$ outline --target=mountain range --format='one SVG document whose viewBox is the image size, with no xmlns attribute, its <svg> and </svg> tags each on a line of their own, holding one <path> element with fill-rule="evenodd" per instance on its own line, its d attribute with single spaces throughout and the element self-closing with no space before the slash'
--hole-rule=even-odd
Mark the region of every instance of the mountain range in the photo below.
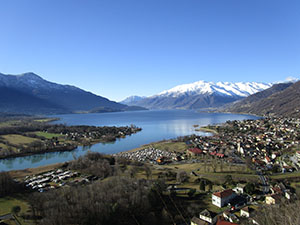
<svg viewBox="0 0 300 225">
<path fill-rule="evenodd" d="M 33 73 L 26 73 L 19 75 L 6 75 L 0 73 L 0 112 L 9 113 L 40 114 L 70 113 L 83 112 L 103 112 L 122 111 L 143 109 L 139 107 L 132 107 L 109 100 L 108 99 L 83 90 L 74 86 L 57 84 L 45 80 L 39 76 Z"/>
<path fill-rule="evenodd" d="M 241 99 L 258 92 L 266 89 L 272 86 L 271 84 L 262 83 L 254 82 L 240 82 L 236 83 L 226 82 L 219 82 L 215 83 L 213 82 L 199 81 L 190 84 L 186 84 L 177 86 L 168 90 L 162 92 L 158 94 L 147 98 L 143 97 L 139 98 L 136 96 L 125 99 L 125 100 L 121 102 L 130 105 L 135 105 L 152 109 L 193 109 L 214 108 L 219 107 L 224 105 Z"/>
<path fill-rule="evenodd" d="M 150 97 L 131 96 L 120 103 L 115 102 L 108 99 L 83 90 L 75 86 L 65 85 L 50 82 L 33 73 L 26 73 L 19 75 L 6 75 L 0 73 L 0 114 L 51 114 L 74 113 L 92 113 L 126 111 L 152 109 L 207 109 L 216 108 L 220 111 L 239 113 L 249 113 L 261 115 L 296 116 L 300 116 L 300 81 L 296 82 L 273 84 L 275 85 L 255 82 L 241 82 L 237 83 L 223 82 L 217 82 L 217 83 L 201 81 L 189 84 L 180 85 Z"/>
<path fill-rule="evenodd" d="M 228 112 L 241 113 L 250 113 L 260 115 L 273 115 L 277 116 L 300 117 L 300 81 L 294 83 L 287 83 L 275 84 L 270 88 L 256 94 L 250 96 L 238 102 L 232 104 L 225 107 L 224 111 Z"/>
</svg>

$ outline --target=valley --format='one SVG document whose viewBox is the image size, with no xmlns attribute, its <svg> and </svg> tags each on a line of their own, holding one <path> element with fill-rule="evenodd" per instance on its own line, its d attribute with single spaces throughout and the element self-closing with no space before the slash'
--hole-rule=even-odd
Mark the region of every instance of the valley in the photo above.
<svg viewBox="0 0 300 225">
<path fill-rule="evenodd" d="M 64 212 L 72 212 L 83 207 L 91 212 L 95 210 L 90 201 L 100 201 L 105 198 L 105 202 L 124 200 L 130 201 L 131 206 L 120 205 L 119 210 L 131 212 L 134 217 L 122 217 L 128 221 L 143 221 L 146 212 L 151 212 L 151 220 L 159 224 L 183 223 L 197 220 L 198 213 L 206 210 L 212 215 L 222 214 L 230 216 L 236 223 L 245 224 L 253 219 L 259 223 L 265 218 L 256 211 L 265 210 L 266 205 L 273 204 L 285 207 L 284 204 L 297 204 L 296 197 L 299 193 L 298 180 L 300 176 L 298 172 L 299 166 L 297 149 L 299 137 L 299 119 L 277 118 L 273 117 L 254 120 L 232 121 L 217 125 L 209 125 L 205 128 L 216 132 L 211 136 L 201 136 L 195 135 L 185 136 L 146 145 L 132 151 L 118 153 L 113 155 L 104 155 L 93 152 L 89 152 L 75 160 L 46 167 L 20 171 L 12 171 L 8 173 L 1 173 L 0 186 L 5 174 L 15 179 L 20 186 L 23 182 L 26 187 L 22 192 L 18 191 L 16 186 L 11 189 L 10 197 L 0 198 L 0 208 L 5 205 L 20 206 L 22 214 L 17 215 L 17 219 L 25 224 L 43 223 L 49 221 L 57 223 L 61 220 L 73 223 L 71 217 L 66 217 Z M 92 193 L 118 190 L 120 195 L 124 194 L 128 191 L 137 194 L 138 198 L 151 195 L 151 199 L 144 197 L 144 204 L 140 205 L 140 200 L 136 202 L 129 196 L 118 197 L 119 200 L 110 199 L 110 195 L 105 197 L 101 195 L 91 197 L 83 194 L 87 188 Z M 216 194 L 224 190 L 231 190 L 235 200 L 221 207 L 217 206 L 212 200 Z M 110 218 L 97 213 L 97 220 L 106 221 L 113 221 L 115 216 L 113 211 Z M 246 207 L 251 214 L 250 218 L 241 216 Z M 111 210 L 113 206 L 101 205 L 98 210 Z M 70 201 L 74 203 L 65 205 L 63 209 L 59 209 L 61 202 Z M 279 202 L 269 203 L 276 196 Z M 166 211 L 166 215 L 161 217 L 162 211 Z M 118 189 L 126 184 L 128 188 Z M 10 213 L 9 208 L 2 213 Z M 68 197 L 70 192 L 74 193 L 72 197 Z M 59 201 L 55 200 L 55 196 L 59 196 Z M 131 209 L 140 206 L 140 210 Z M 219 219 L 213 215 L 212 219 Z M 57 217 L 48 216 L 53 214 Z"/>
</svg>

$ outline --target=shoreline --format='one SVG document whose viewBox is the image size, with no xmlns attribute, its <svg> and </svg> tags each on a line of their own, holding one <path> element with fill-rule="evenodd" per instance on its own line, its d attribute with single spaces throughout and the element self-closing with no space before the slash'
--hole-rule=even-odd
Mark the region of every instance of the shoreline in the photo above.
<svg viewBox="0 0 300 225">
<path fill-rule="evenodd" d="M 63 163 L 57 163 L 41 166 L 32 168 L 28 168 L 20 170 L 17 170 L 5 171 L 9 174 L 14 178 L 22 178 L 29 175 L 37 174 L 46 172 L 50 170 L 57 169 L 63 166 L 65 162 Z"/>
<path fill-rule="evenodd" d="M 36 155 L 48 153 L 57 152 L 69 152 L 74 150 L 78 147 L 82 145 L 77 145 L 79 146 L 72 147 L 71 149 L 67 149 L 57 150 L 58 149 L 53 150 L 53 149 L 37 151 L 33 153 L 31 152 L 20 153 L 8 155 L 9 156 L 2 156 L 1 155 L 0 160 L 7 160 L 12 158 L 15 159 L 21 157 L 31 156 Z"/>
<path fill-rule="evenodd" d="M 17 156 L 8 156 L 4 158 L 0 158 L 0 160 L 22 157 L 27 156 L 32 156 L 45 153 L 60 152 L 70 152 L 80 146 L 89 146 L 87 145 L 78 145 L 72 149 L 68 150 L 58 150 L 42 151 L 38 153 L 27 153 L 21 154 Z M 136 148 L 131 149 L 122 151 L 119 152 L 134 152 L 143 149 L 151 147 L 151 145 L 162 144 L 167 143 L 171 143 L 172 141 L 172 139 L 167 139 L 169 140 L 162 140 L 154 142 L 149 142 L 151 143 L 144 144 Z M 214 135 L 219 133 L 218 132 L 214 130 L 204 127 L 197 127 L 197 128 L 193 130 L 197 131 L 201 131 L 211 133 Z M 15 171 L 21 171 L 26 170 L 37 169 L 41 167 L 45 167 L 49 166 L 56 165 L 56 163 L 52 164 L 49 164 L 44 166 L 32 167 L 24 169 L 16 170 L 10 170 L 6 172 Z M 97 141 L 90 144 L 92 145 L 98 143 L 108 143 L 110 142 Z M 52 118 L 53 120 L 57 120 L 57 118 Z M 68 162 L 70 161 L 66 161 L 63 163 Z M 210 112 L 213 113 L 217 113 L 215 112 Z M 230 112 L 225 112 L 228 113 Z M 117 154 L 119 153 L 114 153 Z M 109 154 L 112 155 L 114 154 Z"/>
<path fill-rule="evenodd" d="M 112 140 L 106 141 L 103 140 L 99 141 L 90 141 L 92 142 L 88 145 L 84 145 L 79 143 L 79 144 L 74 146 L 70 146 L 70 149 L 68 149 L 64 148 L 60 150 L 58 149 L 51 149 L 43 150 L 32 152 L 18 153 L 5 156 L 0 156 L 0 161 L 3 160 L 5 160 L 13 158 L 13 159 L 16 158 L 22 157 L 31 156 L 42 154 L 58 152 L 70 152 L 74 150 L 79 147 L 91 146 L 95 144 L 102 143 L 109 143 L 114 142 L 118 139 L 116 138 L 117 139 L 110 141 Z M 125 137 L 118 137 L 121 138 L 127 138 Z"/>
<path fill-rule="evenodd" d="M 215 135 L 218 135 L 218 132 L 212 129 L 205 127 L 202 127 L 195 129 L 195 131 L 199 131 L 211 133 Z"/>
</svg>

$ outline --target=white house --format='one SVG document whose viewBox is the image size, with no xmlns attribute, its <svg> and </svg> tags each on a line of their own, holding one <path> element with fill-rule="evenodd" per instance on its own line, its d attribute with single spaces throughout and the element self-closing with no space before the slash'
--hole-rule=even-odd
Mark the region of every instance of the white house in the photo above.
<svg viewBox="0 0 300 225">
<path fill-rule="evenodd" d="M 215 214 L 211 212 L 206 209 L 202 211 L 202 213 L 201 211 L 199 215 L 200 219 L 201 219 L 209 223 L 212 223 L 213 220 L 216 215 L 217 214 Z"/>
<path fill-rule="evenodd" d="M 238 185 L 232 190 L 238 194 L 243 194 L 244 193 L 244 189 L 246 185 L 247 184 L 242 184 L 238 183 L 240 184 L 236 184 Z"/>
<path fill-rule="evenodd" d="M 226 205 L 229 201 L 235 197 L 236 197 L 236 193 L 231 189 L 229 189 L 222 191 L 213 193 L 212 196 L 212 204 L 216 205 L 216 206 L 221 208 L 222 207 Z"/>
<path fill-rule="evenodd" d="M 241 217 L 245 217 L 249 218 L 250 216 L 249 207 L 245 206 L 247 207 L 242 208 L 240 211 L 240 215 Z"/>
<path fill-rule="evenodd" d="M 193 217 L 191 220 L 190 225 L 207 225 L 211 224 L 205 221 L 200 219 L 201 218 Z"/>
</svg>

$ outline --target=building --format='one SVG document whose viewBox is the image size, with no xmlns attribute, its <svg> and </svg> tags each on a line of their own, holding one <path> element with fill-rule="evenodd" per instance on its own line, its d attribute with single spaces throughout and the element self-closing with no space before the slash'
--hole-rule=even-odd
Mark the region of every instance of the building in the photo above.
<svg viewBox="0 0 300 225">
<path fill-rule="evenodd" d="M 211 224 L 205 221 L 200 219 L 201 218 L 194 217 L 191 219 L 191 223 L 189 224 L 194 225 L 208 225 Z"/>
<path fill-rule="evenodd" d="M 212 204 L 213 204 L 220 208 L 224 206 L 237 195 L 235 193 L 232 189 L 228 189 L 223 191 L 213 193 L 212 196 Z"/>
<path fill-rule="evenodd" d="M 250 210 L 248 206 L 245 207 L 240 210 L 240 215 L 241 217 L 245 217 L 249 218 L 250 216 Z"/>
<path fill-rule="evenodd" d="M 219 217 L 217 221 L 216 225 L 239 225 L 237 223 L 233 223 L 225 220 L 223 217 Z"/>
<path fill-rule="evenodd" d="M 203 151 L 198 148 L 191 148 L 193 149 L 188 149 L 186 152 L 187 155 L 191 157 L 198 156 L 204 153 L 203 152 Z"/>
<path fill-rule="evenodd" d="M 242 184 L 238 183 L 240 184 L 236 184 L 238 185 L 232 190 L 238 194 L 243 194 L 244 193 L 244 189 L 246 185 L 247 184 Z"/>
<path fill-rule="evenodd" d="M 265 200 L 266 204 L 270 205 L 277 204 L 279 203 L 281 199 L 281 195 L 277 194 L 270 194 L 272 195 L 267 195 Z"/>
<path fill-rule="evenodd" d="M 216 214 L 209 211 L 209 210 L 206 209 L 202 211 L 202 213 L 201 211 L 199 215 L 200 219 L 201 219 L 209 223 L 212 223 L 214 218 L 216 215 Z"/>
</svg>

